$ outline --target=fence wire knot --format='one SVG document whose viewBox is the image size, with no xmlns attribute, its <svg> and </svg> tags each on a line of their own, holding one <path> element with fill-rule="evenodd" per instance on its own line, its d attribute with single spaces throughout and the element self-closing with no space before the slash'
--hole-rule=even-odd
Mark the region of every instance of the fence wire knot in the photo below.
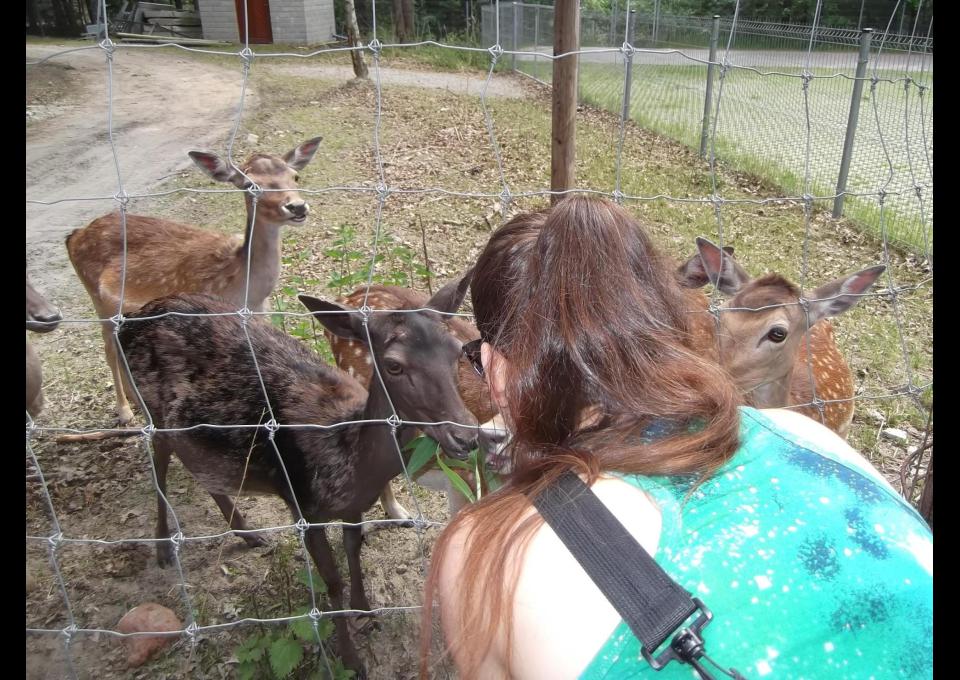
<svg viewBox="0 0 960 680">
<path fill-rule="evenodd" d="M 624 57 L 629 59 L 635 55 L 636 51 L 633 45 L 625 41 L 621 46 L 620 50 Z"/>
<path fill-rule="evenodd" d="M 807 90 L 810 82 L 814 77 L 813 73 L 806 70 L 801 71 L 802 87 L 805 90 Z"/>
<path fill-rule="evenodd" d="M 918 199 L 922 199 L 922 193 L 924 188 L 922 184 L 914 184 L 914 190 Z"/>
<path fill-rule="evenodd" d="M 259 185 L 255 182 L 251 182 L 251 183 L 246 189 L 247 193 L 249 193 L 256 202 L 260 198 L 264 194 L 264 189 Z"/>
<path fill-rule="evenodd" d="M 141 432 L 144 437 L 149 440 L 156 432 L 156 427 L 151 423 L 149 423 L 142 428 L 141 427 Z"/>
<path fill-rule="evenodd" d="M 63 540 L 63 535 L 62 531 L 58 531 L 57 533 L 53 534 L 47 538 L 48 545 L 52 551 L 58 550 Z"/>
<path fill-rule="evenodd" d="M 504 50 L 501 45 L 498 43 L 490 47 L 487 51 L 491 56 L 492 64 L 496 64 L 498 60 L 502 55 Z"/>
<path fill-rule="evenodd" d="M 376 188 L 378 201 L 382 203 L 388 198 L 391 192 L 389 188 L 385 184 L 379 183 Z"/>
<path fill-rule="evenodd" d="M 174 553 L 179 553 L 182 545 L 184 541 L 184 534 L 179 530 L 172 535 L 171 535 L 169 539 L 173 547 Z"/>
<path fill-rule="evenodd" d="M 396 431 L 401 424 L 402 426 L 402 422 L 395 412 L 386 419 L 386 423 L 391 426 L 391 430 Z"/>
<path fill-rule="evenodd" d="M 884 205 L 887 194 L 886 190 L 882 188 L 877 190 L 878 202 L 881 207 Z"/>
<path fill-rule="evenodd" d="M 322 617 L 321 612 L 314 606 L 307 614 L 315 626 L 318 624 Z"/>
<path fill-rule="evenodd" d="M 368 45 L 368 50 L 369 48 L 375 58 L 379 58 L 382 51 L 382 43 L 377 38 L 373 38 Z"/>
<path fill-rule="evenodd" d="M 721 307 L 711 300 L 708 306 L 708 311 L 718 322 L 720 317 Z"/>
<path fill-rule="evenodd" d="M 69 645 L 73 636 L 75 635 L 78 630 L 77 624 L 72 623 L 67 626 L 63 628 L 61 632 L 64 638 L 65 643 Z"/>
<path fill-rule="evenodd" d="M 122 210 L 126 210 L 129 203 L 129 197 L 125 190 L 121 188 L 116 194 L 114 194 L 113 198 L 120 206 Z"/>
<path fill-rule="evenodd" d="M 817 409 L 821 416 L 824 416 L 826 402 L 819 397 L 819 395 L 815 395 L 812 400 L 811 404 Z"/>
<path fill-rule="evenodd" d="M 716 210 L 720 210 L 725 203 L 725 199 L 721 196 L 717 194 L 712 194 L 709 198 L 709 200 Z"/>
<path fill-rule="evenodd" d="M 507 208 L 511 202 L 513 197 L 508 187 L 505 186 L 498 196 L 501 202 L 503 211 L 506 212 Z"/>
<path fill-rule="evenodd" d="M 623 203 L 625 196 L 623 192 L 617 189 L 612 192 L 611 196 L 616 203 L 621 204 Z"/>
<path fill-rule="evenodd" d="M 118 332 L 120 327 L 124 321 L 124 317 L 121 311 L 109 318 L 113 326 L 115 336 Z"/>
<path fill-rule="evenodd" d="M 107 55 L 107 59 L 112 59 L 116 48 L 116 44 L 108 37 L 99 42 L 99 47 L 104 50 Z"/>
<path fill-rule="evenodd" d="M 361 316 L 361 320 L 364 327 L 366 327 L 368 324 L 370 316 L 373 310 L 369 305 L 365 304 L 358 309 Z"/>
<path fill-rule="evenodd" d="M 279 425 L 275 419 L 272 418 L 264 424 L 264 427 L 267 431 L 268 435 L 268 439 L 273 440 L 276 432 L 279 430 Z"/>
<path fill-rule="evenodd" d="M 293 525 L 302 540 L 306 531 L 309 527 L 309 523 L 301 516 L 294 525 Z"/>
<path fill-rule="evenodd" d="M 198 626 L 195 621 L 191 621 L 185 628 L 183 632 L 188 638 L 194 645 L 197 641 Z"/>
<path fill-rule="evenodd" d="M 255 56 L 254 51 L 247 46 L 240 50 L 239 55 L 241 59 L 242 63 L 244 69 L 248 69 L 251 63 Z"/>
</svg>

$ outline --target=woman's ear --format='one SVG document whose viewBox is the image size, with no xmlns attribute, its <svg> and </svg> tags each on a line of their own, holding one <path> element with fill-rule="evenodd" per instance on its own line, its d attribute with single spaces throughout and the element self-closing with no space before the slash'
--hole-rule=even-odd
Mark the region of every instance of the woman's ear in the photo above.
<svg viewBox="0 0 960 680">
<path fill-rule="evenodd" d="M 484 342 L 481 346 L 481 360 L 488 387 L 493 401 L 500 413 L 504 413 L 506 402 L 505 396 L 507 360 L 488 343 Z"/>
</svg>

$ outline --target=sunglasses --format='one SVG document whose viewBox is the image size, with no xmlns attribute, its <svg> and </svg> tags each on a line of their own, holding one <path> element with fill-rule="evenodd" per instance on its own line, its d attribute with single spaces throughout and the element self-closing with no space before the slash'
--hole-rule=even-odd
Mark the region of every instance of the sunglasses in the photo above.
<svg viewBox="0 0 960 680">
<path fill-rule="evenodd" d="M 478 339 L 465 343 L 462 347 L 461 351 L 471 363 L 478 376 L 483 377 L 484 373 L 481 358 L 481 349 L 482 339 Z"/>
</svg>

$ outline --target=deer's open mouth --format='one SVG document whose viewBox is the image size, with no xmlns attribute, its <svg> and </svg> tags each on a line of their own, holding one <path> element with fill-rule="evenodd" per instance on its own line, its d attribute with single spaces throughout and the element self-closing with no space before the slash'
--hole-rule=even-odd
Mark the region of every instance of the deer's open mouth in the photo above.
<svg viewBox="0 0 960 680">
<path fill-rule="evenodd" d="M 301 223 L 305 222 L 307 218 L 306 214 L 299 216 L 294 216 L 289 219 L 290 222 L 297 223 Z"/>
</svg>

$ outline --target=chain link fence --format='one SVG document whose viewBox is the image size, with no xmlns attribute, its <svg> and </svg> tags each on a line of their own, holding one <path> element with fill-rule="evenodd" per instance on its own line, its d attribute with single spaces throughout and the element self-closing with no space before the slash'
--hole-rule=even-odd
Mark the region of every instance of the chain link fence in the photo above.
<svg viewBox="0 0 960 680">
<path fill-rule="evenodd" d="M 893 34 L 883 25 L 870 32 L 858 120 L 850 120 L 862 34 L 859 30 L 803 26 L 720 17 L 715 32 L 713 18 L 622 11 L 612 14 L 582 12 L 578 93 L 580 102 L 619 113 L 623 105 L 625 59 L 629 52 L 632 61 L 628 117 L 637 124 L 702 150 L 710 120 L 704 120 L 712 37 L 716 45 L 711 87 L 724 78 L 724 108 L 716 124 L 716 154 L 720 161 L 779 185 L 788 193 L 802 193 L 808 131 L 798 79 L 806 80 L 809 93 L 811 189 L 817 197 L 845 193 L 843 213 L 880 237 L 880 216 L 874 196 L 882 190 L 885 196 L 887 240 L 930 260 L 932 239 L 933 50 L 932 25 L 914 27 L 910 34 Z M 507 50 L 522 52 L 508 57 L 510 67 L 547 85 L 552 77 L 553 6 L 521 3 L 499 3 L 499 43 Z M 493 4 L 482 7 L 482 43 L 498 43 L 496 11 Z M 849 175 L 845 185 L 839 182 L 848 129 L 854 143 L 848 154 Z M 632 19 L 632 37 L 628 38 L 627 17 Z"/>
</svg>

